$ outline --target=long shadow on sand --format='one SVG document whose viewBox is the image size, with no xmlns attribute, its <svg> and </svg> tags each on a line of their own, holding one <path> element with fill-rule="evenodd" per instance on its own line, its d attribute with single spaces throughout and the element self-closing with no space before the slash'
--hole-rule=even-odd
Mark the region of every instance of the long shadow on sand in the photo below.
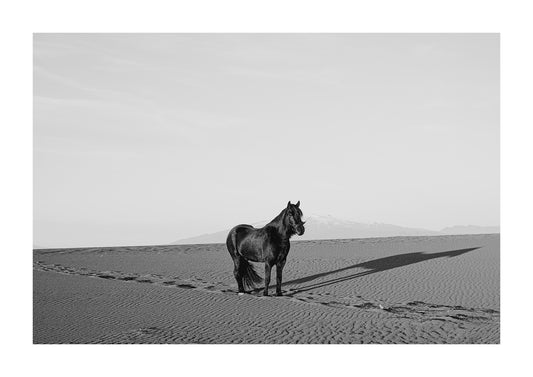
<svg viewBox="0 0 533 377">
<path fill-rule="evenodd" d="M 297 293 L 314 289 L 342 282 L 364 276 L 425 261 L 438 258 L 451 257 L 455 257 L 480 248 L 480 247 L 469 248 L 447 251 L 436 253 L 429 253 L 417 252 L 391 256 L 368 261 L 334 270 L 313 275 L 285 282 L 282 285 L 284 286 L 305 283 L 321 278 L 341 272 L 357 268 L 363 268 L 368 270 L 350 275 L 332 279 L 300 287 L 292 291 L 292 293 Z"/>
</svg>

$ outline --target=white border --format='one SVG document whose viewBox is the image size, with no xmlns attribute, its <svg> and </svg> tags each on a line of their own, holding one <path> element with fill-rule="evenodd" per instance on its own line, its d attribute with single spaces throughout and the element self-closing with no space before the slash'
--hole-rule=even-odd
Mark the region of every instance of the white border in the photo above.
<svg viewBox="0 0 533 377">
<path fill-rule="evenodd" d="M 2 321 L 4 328 L 3 370 L 6 375 L 31 373 L 38 376 L 87 375 L 167 375 L 243 375 L 247 369 L 254 375 L 394 375 L 425 376 L 522 374 L 530 369 L 527 351 L 531 337 L 531 293 L 526 290 L 531 272 L 531 246 L 527 238 L 532 215 L 531 196 L 533 192 L 531 173 L 531 109 L 532 68 L 530 11 L 526 2 L 468 1 L 370 1 L 363 3 L 352 1 L 234 1 L 198 0 L 188 3 L 172 1 L 47 1 L 12 1 L 0 10 L 2 106 L 2 219 L 1 228 L 7 239 L 2 243 L 4 255 Z M 32 231 L 32 172 L 32 112 L 32 32 L 125 32 L 502 32 L 502 39 L 502 249 L 502 344 L 489 346 L 193 346 L 32 346 L 31 263 Z"/>
</svg>

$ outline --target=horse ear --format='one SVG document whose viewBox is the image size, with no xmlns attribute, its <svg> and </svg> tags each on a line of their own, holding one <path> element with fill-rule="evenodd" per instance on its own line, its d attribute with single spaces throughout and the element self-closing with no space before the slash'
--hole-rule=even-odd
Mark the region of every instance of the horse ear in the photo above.
<svg viewBox="0 0 533 377">
<path fill-rule="evenodd" d="M 296 206 L 298 209 L 300 205 L 300 201 L 298 201 L 296 205 Z"/>
<path fill-rule="evenodd" d="M 290 200 L 287 205 L 287 208 L 290 208 L 291 204 Z"/>
</svg>

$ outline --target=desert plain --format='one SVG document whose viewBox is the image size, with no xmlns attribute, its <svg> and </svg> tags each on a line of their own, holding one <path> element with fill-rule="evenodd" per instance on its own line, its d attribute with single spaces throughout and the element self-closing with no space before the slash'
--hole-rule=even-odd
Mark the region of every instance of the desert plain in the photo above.
<svg viewBox="0 0 533 377">
<path fill-rule="evenodd" d="M 267 344 L 345 343 L 350 344 L 393 343 L 500 343 L 500 238 L 499 234 L 480 235 L 426 236 L 304 241 L 293 240 L 284 273 L 283 297 L 263 297 L 260 289 L 238 296 L 232 272 L 233 264 L 224 244 L 175 245 L 57 249 L 35 249 L 33 253 L 33 342 L 37 344 L 77 343 L 85 344 L 152 343 L 156 344 L 183 343 L 224 344 L 230 343 Z M 275 274 L 273 270 L 271 291 L 274 295 Z M 263 275 L 263 264 L 256 264 L 256 269 Z"/>
</svg>

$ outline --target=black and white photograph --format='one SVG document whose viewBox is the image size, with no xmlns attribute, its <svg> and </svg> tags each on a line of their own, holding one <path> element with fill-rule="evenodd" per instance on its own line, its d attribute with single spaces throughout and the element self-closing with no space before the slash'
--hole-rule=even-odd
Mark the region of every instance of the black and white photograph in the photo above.
<svg viewBox="0 0 533 377">
<path fill-rule="evenodd" d="M 500 33 L 54 33 L 35 32 L 33 42 L 33 344 L 500 344 Z"/>
</svg>

